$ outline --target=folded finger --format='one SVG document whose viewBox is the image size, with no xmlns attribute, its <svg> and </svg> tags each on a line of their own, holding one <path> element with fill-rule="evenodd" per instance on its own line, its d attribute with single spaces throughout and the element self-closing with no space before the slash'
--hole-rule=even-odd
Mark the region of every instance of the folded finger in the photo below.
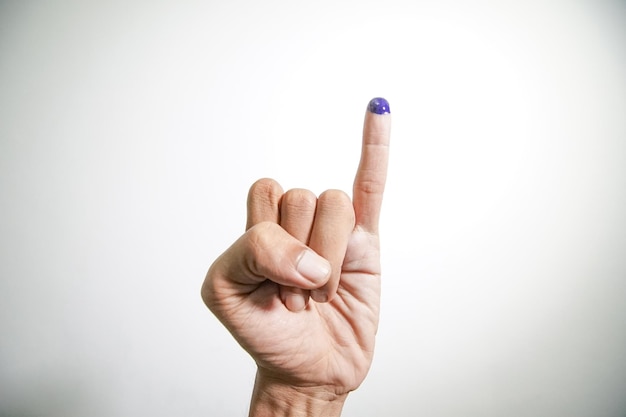
<svg viewBox="0 0 626 417">
<path fill-rule="evenodd" d="M 281 198 L 283 194 L 283 189 L 276 181 L 268 178 L 263 178 L 255 182 L 250 188 L 247 201 L 247 219 L 246 230 L 259 223 L 266 221 L 275 223 L 279 223 L 280 219 L 280 211 L 279 207 Z"/>
<path fill-rule="evenodd" d="M 308 190 L 302 189 L 293 189 L 286 192 L 282 197 L 280 204 L 280 225 L 289 233 L 297 239 L 306 244 L 308 243 L 315 215 L 317 203 L 317 196 Z"/>
<path fill-rule="evenodd" d="M 328 261 L 331 266 L 330 277 L 324 286 L 310 292 L 314 301 L 323 302 L 330 301 L 336 293 L 339 283 L 343 263 L 349 239 L 354 229 L 355 216 L 351 200 L 344 192 L 337 190 L 329 190 L 319 195 L 315 218 L 309 243 L 309 247 Z"/>
<path fill-rule="evenodd" d="M 302 189 L 293 189 L 286 192 L 282 197 L 280 204 L 280 226 L 292 236 L 304 244 L 308 243 L 315 215 L 317 200 L 317 196 L 310 191 Z M 289 310 L 296 312 L 304 309 L 308 303 L 310 291 L 296 287 L 280 286 L 280 296 L 282 301 Z"/>
</svg>

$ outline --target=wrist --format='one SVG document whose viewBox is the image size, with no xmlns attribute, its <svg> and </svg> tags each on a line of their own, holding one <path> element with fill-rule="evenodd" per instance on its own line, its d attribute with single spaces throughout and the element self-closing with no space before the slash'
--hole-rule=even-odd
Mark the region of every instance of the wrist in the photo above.
<svg viewBox="0 0 626 417">
<path fill-rule="evenodd" d="M 327 387 L 305 387 L 295 386 L 275 378 L 264 375 L 261 371 L 257 372 L 250 408 L 249 417 L 315 417 L 319 416 L 330 417 L 339 417 L 348 393 L 337 393 Z"/>
</svg>

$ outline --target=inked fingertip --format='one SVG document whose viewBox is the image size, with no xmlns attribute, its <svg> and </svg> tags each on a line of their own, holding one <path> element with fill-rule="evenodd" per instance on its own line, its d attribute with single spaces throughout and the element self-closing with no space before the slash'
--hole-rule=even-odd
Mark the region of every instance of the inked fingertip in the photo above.
<svg viewBox="0 0 626 417">
<path fill-rule="evenodd" d="M 390 109 L 389 102 L 385 98 L 379 97 L 371 99 L 368 105 L 368 110 L 369 112 L 381 115 L 390 113 Z"/>
</svg>

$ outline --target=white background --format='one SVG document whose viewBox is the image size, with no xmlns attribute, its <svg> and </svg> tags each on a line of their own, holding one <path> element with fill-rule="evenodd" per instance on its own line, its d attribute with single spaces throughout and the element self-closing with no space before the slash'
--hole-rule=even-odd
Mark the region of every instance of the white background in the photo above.
<svg viewBox="0 0 626 417">
<path fill-rule="evenodd" d="M 626 412 L 626 6 L 623 2 L 488 1 L 160 1 L 3 1 L 0 10 L 0 416 L 246 416 L 255 365 L 203 305 L 198 292 L 208 266 L 243 230 L 247 187 L 258 177 L 271 176 L 288 187 L 349 189 L 358 160 L 363 112 L 371 96 L 388 98 L 394 119 L 389 179 L 382 222 L 384 278 L 381 324 L 375 361 L 367 380 L 347 401 L 343 416 L 512 416 L 623 417 Z"/>
</svg>

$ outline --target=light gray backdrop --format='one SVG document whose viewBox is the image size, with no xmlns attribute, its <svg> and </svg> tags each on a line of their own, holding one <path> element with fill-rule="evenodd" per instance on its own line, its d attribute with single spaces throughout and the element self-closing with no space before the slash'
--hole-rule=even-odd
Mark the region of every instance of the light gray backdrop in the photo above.
<svg viewBox="0 0 626 417">
<path fill-rule="evenodd" d="M 255 365 L 202 305 L 198 291 L 209 264 L 243 231 L 247 188 L 257 177 L 272 176 L 286 187 L 349 189 L 358 160 L 363 112 L 371 96 L 388 97 L 394 118 L 390 172 L 382 223 L 384 273 L 382 318 L 375 361 L 367 381 L 347 401 L 344 416 L 510 416 L 625 417 L 626 411 L 626 11 L 624 2 L 558 1 L 221 1 L 3 1 L 0 10 L 0 416 L 245 416 Z"/>
</svg>

